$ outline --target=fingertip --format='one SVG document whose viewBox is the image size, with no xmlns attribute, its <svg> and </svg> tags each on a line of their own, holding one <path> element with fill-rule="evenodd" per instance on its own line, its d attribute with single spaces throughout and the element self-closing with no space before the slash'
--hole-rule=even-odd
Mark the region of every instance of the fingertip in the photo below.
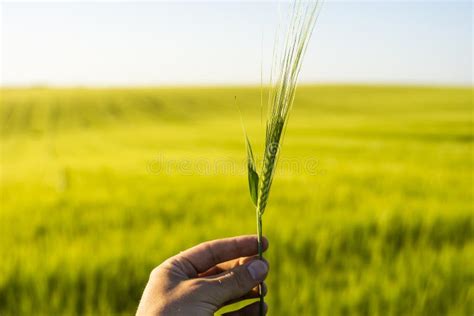
<svg viewBox="0 0 474 316">
<path fill-rule="evenodd" d="M 253 280 L 262 282 L 266 277 L 268 273 L 268 265 L 265 261 L 261 260 L 254 260 L 247 264 L 246 267 L 248 271 L 248 272 Z"/>
<path fill-rule="evenodd" d="M 267 275 L 270 269 L 270 265 L 268 261 L 264 258 L 260 258 L 259 256 L 254 256 L 252 257 L 248 257 L 243 259 L 241 262 L 242 265 L 249 264 L 252 262 L 257 261 L 262 261 L 265 263 L 266 267 L 266 271 Z"/>
</svg>

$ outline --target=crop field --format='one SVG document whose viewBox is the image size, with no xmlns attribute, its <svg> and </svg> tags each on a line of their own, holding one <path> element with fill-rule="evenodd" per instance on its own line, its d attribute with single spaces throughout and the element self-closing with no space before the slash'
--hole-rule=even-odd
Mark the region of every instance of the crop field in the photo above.
<svg viewBox="0 0 474 316">
<path fill-rule="evenodd" d="M 182 88 L 37 88 L 3 88 L 0 93 L 1 164 L 0 247 L 0 315 L 125 315 L 134 313 L 151 269 L 166 258 L 202 241 L 236 235 L 255 233 L 255 212 L 248 194 L 244 142 L 239 115 L 233 101 L 236 95 L 255 150 L 263 148 L 264 133 L 258 87 Z M 473 88 L 321 85 L 299 87 L 297 93 L 269 203 L 264 216 L 264 233 L 271 242 L 266 255 L 272 269 L 267 280 L 269 315 L 474 315 Z"/>
</svg>

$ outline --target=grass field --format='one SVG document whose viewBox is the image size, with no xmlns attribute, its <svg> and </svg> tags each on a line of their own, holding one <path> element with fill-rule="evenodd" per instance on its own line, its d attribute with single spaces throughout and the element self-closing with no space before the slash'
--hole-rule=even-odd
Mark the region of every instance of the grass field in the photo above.
<svg viewBox="0 0 474 316">
<path fill-rule="evenodd" d="M 238 113 L 232 102 L 237 95 L 255 149 L 263 147 L 263 131 L 260 118 L 260 92 L 258 88 L 230 88 L 131 89 L 2 89 L 0 111 L 1 136 L 0 287 L 0 315 L 133 314 L 151 269 L 166 258 L 201 241 L 233 235 L 255 233 L 255 214 L 248 194 L 245 165 L 245 148 Z M 264 219 L 264 233 L 272 243 L 266 256 L 270 263 L 268 304 L 270 315 L 468 315 L 474 314 L 473 89 L 447 88 L 343 86 L 307 86 L 299 88 L 284 144 L 281 162 Z"/>
</svg>

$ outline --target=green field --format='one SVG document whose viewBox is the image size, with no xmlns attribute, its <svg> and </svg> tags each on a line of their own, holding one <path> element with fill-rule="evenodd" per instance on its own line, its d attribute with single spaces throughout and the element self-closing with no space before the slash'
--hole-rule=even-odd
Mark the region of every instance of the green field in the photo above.
<svg viewBox="0 0 474 316">
<path fill-rule="evenodd" d="M 255 214 L 248 194 L 245 165 L 245 146 L 233 95 L 238 98 L 255 149 L 262 148 L 264 131 L 260 119 L 260 88 L 222 88 L 41 89 L 1 89 L 0 122 L 1 126 L 0 297 L 0 315 L 100 315 L 133 313 L 151 269 L 166 258 L 201 241 L 235 235 L 255 233 Z M 474 315 L 473 90 L 469 88 L 391 87 L 377 86 L 304 86 L 298 90 L 268 207 L 264 216 L 264 232 L 271 244 L 266 256 L 270 263 L 268 304 L 271 315 Z"/>
</svg>

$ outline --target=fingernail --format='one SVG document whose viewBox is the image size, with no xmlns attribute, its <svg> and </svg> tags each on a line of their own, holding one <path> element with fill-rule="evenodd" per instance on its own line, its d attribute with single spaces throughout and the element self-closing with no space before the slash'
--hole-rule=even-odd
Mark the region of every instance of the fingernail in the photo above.
<svg viewBox="0 0 474 316">
<path fill-rule="evenodd" d="M 268 268 L 264 261 L 260 260 L 255 260 L 249 264 L 247 268 L 250 274 L 254 280 L 259 281 L 257 280 L 262 280 L 267 272 Z"/>
</svg>

